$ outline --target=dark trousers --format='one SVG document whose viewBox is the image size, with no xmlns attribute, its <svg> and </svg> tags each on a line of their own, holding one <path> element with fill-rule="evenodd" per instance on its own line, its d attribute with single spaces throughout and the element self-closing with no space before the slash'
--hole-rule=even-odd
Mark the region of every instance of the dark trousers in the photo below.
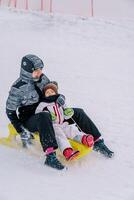
<svg viewBox="0 0 134 200">
<path fill-rule="evenodd" d="M 98 129 L 92 121 L 87 115 L 84 111 L 83 109 L 79 108 L 73 108 L 74 110 L 74 114 L 72 118 L 73 118 L 73 119 L 83 132 L 87 134 L 91 134 L 94 138 L 94 140 L 98 139 L 101 135 L 101 134 Z"/>
<path fill-rule="evenodd" d="M 54 131 L 52 123 L 51 116 L 48 112 L 41 112 L 30 117 L 24 124 L 24 125 L 30 132 L 34 132 L 38 131 L 39 132 L 40 140 L 42 147 L 44 151 L 49 147 L 54 147 L 54 149 L 58 148 L 57 142 L 56 140 Z M 83 109 L 75 108 L 74 107 L 74 112 L 73 119 L 77 124 L 80 128 L 81 130 L 87 134 L 92 134 L 95 140 L 101 136 L 101 135 L 99 131 L 95 125 L 91 120 L 86 114 Z M 67 121 L 71 124 L 74 123 L 71 119 Z"/>
<path fill-rule="evenodd" d="M 38 130 L 40 139 L 40 141 L 44 152 L 48 147 L 54 147 L 52 148 L 57 149 L 58 147 L 57 142 L 55 137 L 55 133 L 53 127 L 50 113 L 46 112 L 41 112 L 39 113 L 38 113 L 30 117 L 24 124 L 25 127 L 31 132 L 37 132 Z"/>
</svg>

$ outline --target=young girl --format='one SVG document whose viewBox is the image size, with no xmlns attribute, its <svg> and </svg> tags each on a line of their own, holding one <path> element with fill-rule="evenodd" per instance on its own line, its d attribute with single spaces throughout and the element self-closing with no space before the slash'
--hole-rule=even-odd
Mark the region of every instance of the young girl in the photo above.
<svg viewBox="0 0 134 200">
<path fill-rule="evenodd" d="M 52 115 L 51 116 L 53 122 L 53 126 L 55 133 L 55 134 L 59 149 L 60 149 L 66 159 L 67 160 L 71 160 L 75 158 L 79 155 L 79 151 L 73 150 L 68 140 L 68 138 L 72 139 L 89 147 L 92 147 L 94 143 L 94 140 L 92 135 L 83 133 L 82 131 L 80 132 L 76 126 L 69 125 L 67 121 L 65 121 L 69 119 L 73 116 L 74 112 L 72 108 L 67 108 L 65 104 L 66 103 L 62 103 L 65 105 L 60 105 L 58 101 L 57 103 L 58 96 L 59 97 L 57 84 L 52 83 L 50 83 L 46 85 L 43 90 L 44 98 L 43 98 L 41 103 L 39 104 L 37 108 L 36 113 L 43 112 L 48 112 Z"/>
</svg>

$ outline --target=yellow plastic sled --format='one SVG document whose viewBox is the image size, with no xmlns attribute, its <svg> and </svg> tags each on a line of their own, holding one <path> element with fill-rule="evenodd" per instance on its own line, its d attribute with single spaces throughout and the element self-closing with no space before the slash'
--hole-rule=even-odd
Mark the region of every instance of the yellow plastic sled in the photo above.
<svg viewBox="0 0 134 200">
<path fill-rule="evenodd" d="M 17 136 L 19 136 L 19 135 L 11 123 L 10 125 L 9 123 L 8 127 L 9 133 L 8 137 L 0 138 L 0 144 L 5 145 L 12 148 L 16 148 L 21 147 L 21 141 L 19 140 L 17 140 Z M 92 148 L 87 147 L 77 142 L 70 139 L 69 140 L 69 141 L 73 149 L 77 150 L 81 151 L 80 152 L 79 156 L 74 160 L 76 160 L 80 158 L 81 158 L 86 155 L 92 151 Z M 34 140 L 35 138 L 36 143 L 39 143 L 39 137 L 37 131 L 34 135 Z"/>
</svg>

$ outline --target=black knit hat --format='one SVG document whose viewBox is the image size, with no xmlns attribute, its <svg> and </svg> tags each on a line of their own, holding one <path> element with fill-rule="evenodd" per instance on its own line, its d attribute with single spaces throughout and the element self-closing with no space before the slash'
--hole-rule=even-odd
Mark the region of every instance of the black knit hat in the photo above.
<svg viewBox="0 0 134 200">
<path fill-rule="evenodd" d="M 35 70 L 39 68 L 40 69 L 42 69 L 44 67 L 44 63 L 43 62 L 40 58 L 35 55 L 31 55 L 31 54 L 24 56 L 22 59 L 21 64 L 21 68 L 24 68 L 22 69 L 30 73 L 31 73 Z"/>
</svg>

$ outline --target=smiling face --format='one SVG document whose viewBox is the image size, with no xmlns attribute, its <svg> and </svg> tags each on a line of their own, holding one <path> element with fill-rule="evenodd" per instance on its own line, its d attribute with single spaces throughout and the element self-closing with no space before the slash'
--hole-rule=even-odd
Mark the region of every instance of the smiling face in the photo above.
<svg viewBox="0 0 134 200">
<path fill-rule="evenodd" d="M 56 92 L 52 89 L 50 88 L 46 90 L 45 93 L 46 98 L 47 97 L 51 96 L 56 95 Z"/>
</svg>

